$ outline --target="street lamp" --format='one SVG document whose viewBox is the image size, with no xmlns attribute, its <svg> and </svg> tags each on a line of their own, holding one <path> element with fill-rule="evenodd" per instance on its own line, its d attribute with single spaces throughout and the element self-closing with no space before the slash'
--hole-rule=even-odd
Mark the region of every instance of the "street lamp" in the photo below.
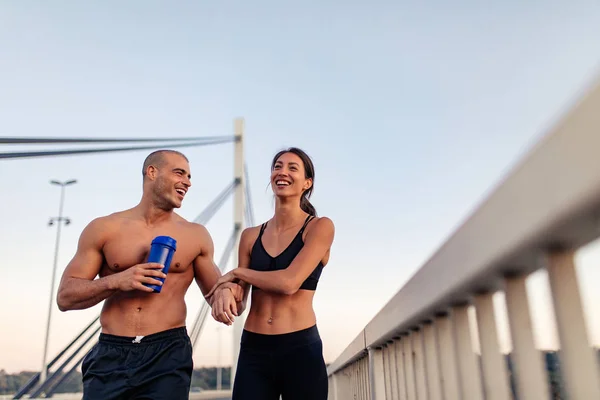
<svg viewBox="0 0 600 400">
<path fill-rule="evenodd" d="M 222 390 L 222 377 L 221 356 L 221 328 L 223 327 L 218 326 L 216 329 L 218 337 L 217 359 L 217 365 L 216 390 L 218 391 Z"/>
<path fill-rule="evenodd" d="M 48 225 L 52 227 L 56 221 L 57 225 L 57 230 L 55 246 L 54 261 L 51 280 L 51 287 L 46 330 L 45 339 L 41 372 L 40 377 L 40 384 L 46 380 L 47 374 L 47 351 L 52 310 L 54 293 L 55 278 L 56 272 L 59 247 L 62 221 L 67 225 L 71 223 L 70 219 L 63 217 L 63 210 L 65 187 L 74 184 L 78 181 L 73 179 L 65 182 L 61 182 L 56 180 L 51 180 L 50 183 L 61 187 L 61 191 L 59 207 L 59 213 L 58 217 L 50 218 Z"/>
</svg>

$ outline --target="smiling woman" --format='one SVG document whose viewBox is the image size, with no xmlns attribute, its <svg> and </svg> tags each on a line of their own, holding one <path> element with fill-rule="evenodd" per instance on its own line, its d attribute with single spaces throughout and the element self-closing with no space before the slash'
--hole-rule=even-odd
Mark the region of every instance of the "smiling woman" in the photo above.
<svg viewBox="0 0 600 400">
<path fill-rule="evenodd" d="M 274 174 L 276 179 L 275 184 L 274 191 L 277 196 L 279 189 L 283 189 L 293 184 L 294 174 L 296 176 L 301 167 L 304 173 L 303 179 L 309 180 L 310 184 L 305 186 L 300 198 L 300 208 L 305 212 L 310 215 L 316 216 L 316 210 L 309 200 L 308 200 L 312 194 L 314 182 L 314 166 L 309 156 L 303 151 L 297 148 L 292 148 L 280 151 L 274 158 L 272 165 L 272 182 Z M 288 180 L 278 174 L 278 171 L 282 170 L 287 161 L 290 176 L 290 180 Z M 301 163 L 296 159 L 299 158 Z"/>
<path fill-rule="evenodd" d="M 327 398 L 328 384 L 322 344 L 313 307 L 313 299 L 322 270 L 328 262 L 331 247 L 334 237 L 334 224 L 329 218 L 316 216 L 316 208 L 308 201 L 314 186 L 314 166 L 309 156 L 299 148 L 289 148 L 276 154 L 271 163 L 271 186 L 276 198 L 275 215 L 262 225 L 245 229 L 241 236 L 238 267 L 219 279 L 207 297 L 219 287 L 237 281 L 244 289 L 244 299 L 238 306 L 238 312 L 244 309 L 250 287 L 253 287 L 251 306 L 242 336 L 240 353 L 233 391 L 233 400 L 255 399 L 274 400 L 281 398 L 323 400 Z"/>
</svg>

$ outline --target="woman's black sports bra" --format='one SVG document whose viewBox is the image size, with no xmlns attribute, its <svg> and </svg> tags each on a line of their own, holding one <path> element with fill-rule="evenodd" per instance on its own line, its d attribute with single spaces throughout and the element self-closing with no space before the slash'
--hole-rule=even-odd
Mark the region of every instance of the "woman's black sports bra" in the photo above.
<svg viewBox="0 0 600 400">
<path fill-rule="evenodd" d="M 251 253 L 249 268 L 253 270 L 262 271 L 270 271 L 286 269 L 292 262 L 296 256 L 304 246 L 304 242 L 302 239 L 302 235 L 307 225 L 314 217 L 309 215 L 300 230 L 286 249 L 281 252 L 278 256 L 274 257 L 268 254 L 263 245 L 262 240 L 262 236 L 267 224 L 267 223 L 262 224 L 259 235 L 253 246 Z M 322 261 L 320 261 L 316 267 L 302 284 L 299 289 L 312 290 L 316 290 L 317 284 L 323 269 Z M 260 289 L 259 287 L 253 286 L 254 289 Z"/>
</svg>

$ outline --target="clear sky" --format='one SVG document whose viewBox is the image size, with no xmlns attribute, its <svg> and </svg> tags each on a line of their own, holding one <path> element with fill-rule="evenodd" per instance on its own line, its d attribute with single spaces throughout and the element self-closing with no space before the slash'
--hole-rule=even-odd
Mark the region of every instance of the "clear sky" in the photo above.
<svg viewBox="0 0 600 400">
<path fill-rule="evenodd" d="M 234 117 L 245 116 L 247 127 L 246 154 L 257 221 L 270 218 L 274 209 L 268 185 L 270 159 L 280 148 L 293 145 L 303 147 L 313 158 L 317 169 L 313 201 L 319 213 L 333 218 L 337 232 L 330 262 L 323 274 L 315 301 L 326 361 L 333 361 L 361 329 L 448 236 L 499 179 L 579 95 L 600 66 L 600 3 L 592 1 L 473 2 L 321 1 L 296 2 L 246 1 L 117 2 L 7 1 L 0 3 L 0 136 L 153 137 L 231 135 Z M 136 205 L 141 195 L 141 165 L 147 151 L 141 152 L 1 161 L 0 222 L 2 265 L 0 367 L 12 372 L 40 368 L 56 229 L 47 226 L 48 218 L 57 214 L 59 189 L 47 183 L 51 179 L 79 179 L 79 184 L 68 188 L 65 211 L 74 222 L 63 230 L 57 279 L 73 254 L 80 231 L 92 218 Z M 231 179 L 233 170 L 232 144 L 183 150 L 191 159 L 193 185 L 179 213 L 192 220 Z M 49 357 L 57 353 L 100 309 L 62 313 L 54 306 Z M 599 245 L 577 255 L 586 308 L 599 307 Z M 547 349 L 557 345 L 545 300 L 544 275 L 532 280 L 538 344 Z M 217 363 L 217 324 L 210 320 L 194 357 L 197 366 Z M 232 227 L 232 201 L 207 225 L 215 240 L 217 261 Z M 187 292 L 190 324 L 203 300 L 196 285 Z M 221 330 L 221 364 L 230 364 L 231 328 Z M 590 313 L 590 338 L 600 345 L 600 316 Z"/>
</svg>

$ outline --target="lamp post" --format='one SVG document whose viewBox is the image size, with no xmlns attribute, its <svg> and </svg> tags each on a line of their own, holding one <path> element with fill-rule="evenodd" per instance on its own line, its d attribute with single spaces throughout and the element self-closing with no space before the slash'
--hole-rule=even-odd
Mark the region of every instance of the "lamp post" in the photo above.
<svg viewBox="0 0 600 400">
<path fill-rule="evenodd" d="M 217 356 L 217 365 L 216 390 L 218 391 L 222 390 L 222 377 L 221 356 L 221 328 L 219 325 L 217 328 L 218 341 Z"/>
<path fill-rule="evenodd" d="M 60 201 L 59 206 L 59 213 L 58 217 L 50 218 L 48 225 L 52 226 L 56 221 L 57 225 L 57 230 L 55 246 L 54 260 L 52 272 L 49 304 L 45 337 L 42 366 L 39 383 L 43 383 L 46 379 L 47 375 L 47 351 L 51 318 L 53 302 L 55 279 L 57 265 L 59 245 L 60 242 L 61 228 L 63 221 L 67 226 L 71 222 L 69 218 L 63 217 L 63 210 L 65 187 L 78 182 L 74 179 L 65 182 L 61 182 L 56 180 L 51 180 L 50 183 L 61 187 Z"/>
</svg>

